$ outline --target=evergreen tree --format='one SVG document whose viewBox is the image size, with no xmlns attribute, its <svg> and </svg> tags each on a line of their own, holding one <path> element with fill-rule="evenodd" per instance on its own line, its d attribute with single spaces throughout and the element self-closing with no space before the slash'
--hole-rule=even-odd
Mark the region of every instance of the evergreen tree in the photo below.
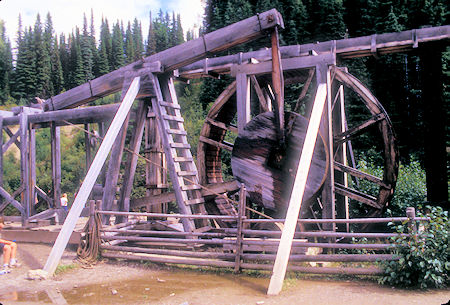
<svg viewBox="0 0 450 305">
<path fill-rule="evenodd" d="M 156 37 L 154 29 L 152 17 L 151 12 L 149 14 L 149 21 L 150 19 L 149 26 L 148 35 L 146 49 L 146 56 L 152 55 L 152 54 L 156 53 Z"/>
<path fill-rule="evenodd" d="M 153 23 L 154 30 L 155 36 L 155 52 L 159 52 L 168 48 L 169 46 L 169 35 L 168 26 L 164 17 L 162 10 L 160 10 L 158 16 L 158 17 Z"/>
<path fill-rule="evenodd" d="M 144 49 L 142 31 L 141 23 L 135 18 L 133 22 L 132 31 L 133 42 L 135 50 L 134 55 L 134 61 L 135 61 L 141 58 L 144 54 Z"/>
<path fill-rule="evenodd" d="M 68 89 L 70 85 L 70 56 L 69 47 L 66 43 L 66 39 L 64 34 L 61 34 L 59 40 L 59 56 L 62 68 L 63 77 L 64 81 L 64 89 Z"/>
<path fill-rule="evenodd" d="M 118 21 L 113 27 L 112 42 L 112 49 L 111 58 L 112 56 L 111 66 L 112 70 L 115 70 L 123 66 L 125 62 L 124 54 L 123 41 L 123 36 L 121 28 Z"/>
<path fill-rule="evenodd" d="M 58 45 L 58 44 L 56 36 L 53 40 L 53 46 L 51 56 L 51 75 L 52 91 L 52 95 L 55 95 L 60 93 L 64 88 L 64 81 L 62 64 L 60 58 L 60 49 Z"/>
<path fill-rule="evenodd" d="M 14 81 L 14 94 L 13 96 L 19 99 L 23 99 L 35 96 L 36 89 L 35 85 L 36 81 L 36 58 L 34 50 L 33 32 L 30 26 L 29 28 L 25 30 L 18 46 L 18 53 L 17 57 Z"/>
<path fill-rule="evenodd" d="M 89 35 L 87 19 L 85 13 L 83 17 L 83 21 L 84 19 L 83 26 L 83 32 L 80 38 L 80 48 L 82 61 L 83 71 L 84 78 L 85 82 L 94 78 L 93 69 L 94 64 L 93 61 L 94 58 L 92 52 L 92 39 L 90 35 Z"/>
<path fill-rule="evenodd" d="M 91 9 L 90 27 L 89 38 L 90 48 L 93 60 L 92 72 L 93 72 L 94 77 L 96 77 L 100 76 L 99 69 L 99 53 L 98 55 L 96 40 L 95 35 L 95 31 L 94 18 L 93 9 Z"/>
<path fill-rule="evenodd" d="M 184 38 L 183 29 L 181 23 L 181 18 L 180 14 L 177 14 L 176 29 L 176 36 L 175 34 L 176 40 L 176 44 L 180 44 L 184 42 Z"/>
<path fill-rule="evenodd" d="M 75 33 L 70 36 L 69 35 L 70 53 L 70 71 L 69 76 L 70 80 L 69 83 L 71 88 L 75 87 L 84 83 L 85 83 L 85 75 L 83 67 L 83 59 L 81 53 L 81 48 L 79 28 L 76 26 Z"/>
<path fill-rule="evenodd" d="M 42 30 L 42 26 L 39 15 L 38 13 L 34 29 L 34 51 L 36 55 L 36 77 L 35 90 L 34 94 L 39 97 L 46 98 L 50 96 L 51 91 L 50 74 L 51 68 L 50 59 L 49 48 L 46 44 Z"/>
<path fill-rule="evenodd" d="M 10 43 L 8 39 L 5 34 L 5 28 L 3 20 L 0 20 L 0 102 L 3 103 L 8 97 L 10 93 L 10 84 L 9 84 L 13 68 L 12 65 L 12 56 Z"/>
<path fill-rule="evenodd" d="M 131 25 L 129 21 L 128 23 L 127 30 L 125 36 L 125 51 L 126 59 L 127 63 L 130 63 L 134 61 L 135 57 L 135 48 L 133 36 L 131 29 Z"/>
<path fill-rule="evenodd" d="M 110 72 L 110 56 L 109 56 L 112 47 L 112 43 L 108 25 L 107 20 L 106 22 L 102 17 L 102 21 L 100 31 L 100 40 L 98 52 L 98 75 L 102 75 Z"/>
</svg>

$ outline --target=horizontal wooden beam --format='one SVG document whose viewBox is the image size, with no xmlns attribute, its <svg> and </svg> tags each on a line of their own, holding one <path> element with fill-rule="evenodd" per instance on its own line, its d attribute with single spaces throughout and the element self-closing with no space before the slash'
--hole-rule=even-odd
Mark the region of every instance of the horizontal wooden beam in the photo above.
<svg viewBox="0 0 450 305">
<path fill-rule="evenodd" d="M 107 121 L 112 119 L 121 104 L 117 103 L 116 104 L 112 104 L 71 109 L 60 110 L 28 115 L 28 119 L 31 124 L 33 124 L 33 128 L 49 127 L 49 122 L 56 122 L 57 126 L 67 125 L 66 121 L 73 124 L 80 124 Z M 19 125 L 19 116 L 14 117 L 9 117 L 4 119 L 4 125 Z"/>
<path fill-rule="evenodd" d="M 377 177 L 361 171 L 351 167 L 345 165 L 335 161 L 334 164 L 334 168 L 341 171 L 349 174 L 358 178 L 365 179 L 369 181 L 373 182 L 387 189 L 391 189 L 391 186 L 384 183 L 383 180 Z"/>
<path fill-rule="evenodd" d="M 301 60 L 305 60 L 304 56 L 308 56 L 314 52 L 318 54 L 327 53 L 335 51 L 338 56 L 345 58 L 372 56 L 374 51 L 378 54 L 383 54 L 408 51 L 420 46 L 422 44 L 433 41 L 446 40 L 450 39 L 450 25 L 434 27 L 391 33 L 380 34 L 346 39 L 299 45 L 284 46 L 280 48 L 281 58 L 297 57 Z M 249 52 L 207 59 L 207 66 L 208 72 L 215 72 L 221 74 L 228 74 L 233 65 L 243 62 L 249 62 L 252 58 L 261 61 L 271 60 L 270 49 Z M 198 78 L 208 73 L 205 70 L 205 59 L 179 69 L 180 76 L 187 78 Z"/>
</svg>

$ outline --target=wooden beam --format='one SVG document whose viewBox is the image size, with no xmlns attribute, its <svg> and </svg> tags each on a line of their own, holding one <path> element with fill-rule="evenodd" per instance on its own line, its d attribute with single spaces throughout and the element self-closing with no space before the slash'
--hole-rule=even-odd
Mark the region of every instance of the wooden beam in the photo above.
<svg viewBox="0 0 450 305">
<path fill-rule="evenodd" d="M 61 194 L 61 158 L 60 135 L 60 128 L 54 123 L 50 123 L 51 145 L 52 179 L 53 189 L 53 193 L 52 195 L 54 204 L 57 209 L 61 208 L 61 200 L 60 202 Z"/>
<path fill-rule="evenodd" d="M 16 133 L 12 135 L 6 143 L 2 145 L 2 150 L 3 154 L 7 151 L 11 144 L 14 143 L 19 147 L 20 147 L 20 142 L 16 139 L 19 137 L 20 133 L 20 128 Z M 8 130 L 10 129 L 6 128 L 4 129 L 10 131 Z"/>
<path fill-rule="evenodd" d="M 21 143 L 20 147 L 21 165 L 21 182 L 25 188 L 22 194 L 22 204 L 24 208 L 24 212 L 22 215 L 22 224 L 24 225 L 26 220 L 31 216 L 29 208 L 29 189 L 30 187 L 28 181 L 29 177 L 28 156 L 28 116 L 27 112 L 23 112 L 19 115 L 20 121 L 20 139 Z"/>
<path fill-rule="evenodd" d="M 250 75 L 250 78 L 256 93 L 257 94 L 260 105 L 260 112 L 265 112 L 270 111 L 267 101 L 255 75 Z"/>
<path fill-rule="evenodd" d="M 21 145 L 19 141 L 17 139 L 20 135 L 20 129 L 14 134 L 6 125 L 5 126 L 6 122 L 4 118 L 3 125 L 4 126 L 3 128 L 7 134 L 10 138 L 14 138 L 14 142 L 18 149 L 19 148 L 20 150 Z M 15 125 L 19 124 L 19 120 L 18 118 L 18 123 Z"/>
<path fill-rule="evenodd" d="M 78 219 L 104 163 L 121 128 L 130 110 L 134 100 L 139 90 L 140 82 L 140 78 L 136 77 L 133 81 L 119 108 L 118 112 L 114 118 L 102 143 L 82 184 L 73 204 L 57 238 L 44 267 L 44 270 L 48 272 L 49 275 L 53 275 L 64 251 Z"/>
<path fill-rule="evenodd" d="M 132 137 L 130 143 L 130 151 L 128 151 L 127 161 L 125 167 L 125 173 L 122 186 L 122 189 L 119 201 L 119 211 L 124 211 L 126 212 L 130 210 L 130 198 L 133 186 L 133 183 L 137 166 L 138 156 L 140 149 L 144 130 L 145 122 L 147 115 L 148 107 L 147 103 L 141 100 L 138 107 L 136 112 L 137 116 L 136 120 L 133 126 L 133 132 Z M 116 224 L 123 222 L 122 217 L 116 217 Z"/>
<path fill-rule="evenodd" d="M 243 73 L 236 74 L 236 93 L 237 113 L 237 117 L 238 133 L 242 132 L 246 124 L 250 121 L 251 117 L 250 102 L 250 81 L 247 75 Z"/>
<path fill-rule="evenodd" d="M 327 93 L 327 83 L 320 83 L 318 86 L 313 108 L 304 143 L 298 167 L 296 171 L 293 190 L 290 196 L 289 204 L 282 234 L 269 286 L 267 295 L 277 295 L 281 290 L 287 267 L 289 257 L 298 217 L 306 184 L 306 182 L 319 129 L 320 122 L 326 99 Z"/>
<path fill-rule="evenodd" d="M 368 205 L 372 207 L 377 209 L 381 209 L 380 205 L 377 202 L 377 198 L 373 196 L 363 193 L 354 189 L 349 188 L 337 183 L 335 185 L 335 189 L 336 193 L 337 193 Z"/>
<path fill-rule="evenodd" d="M 0 186 L 0 194 L 6 201 L 6 203 L 12 204 L 19 212 L 23 215 L 25 214 L 25 210 L 21 203 L 20 203 L 13 198 L 4 188 Z M 0 211 L 1 213 L 2 209 L 6 208 L 5 202 L 1 208 Z M 23 217 L 22 216 L 22 221 L 23 219 Z"/>
<path fill-rule="evenodd" d="M 371 118 L 360 124 L 339 134 L 338 134 L 334 137 L 335 143 L 336 144 L 338 145 L 344 142 L 348 141 L 354 137 L 365 129 L 378 122 L 385 119 L 387 117 L 383 114 L 385 113 L 381 113 L 371 117 Z"/>
</svg>

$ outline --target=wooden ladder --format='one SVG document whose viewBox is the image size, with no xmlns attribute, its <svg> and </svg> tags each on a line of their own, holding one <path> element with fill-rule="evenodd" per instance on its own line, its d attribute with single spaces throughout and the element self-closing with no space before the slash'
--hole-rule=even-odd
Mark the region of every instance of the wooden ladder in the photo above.
<svg viewBox="0 0 450 305">
<path fill-rule="evenodd" d="M 204 204 L 204 199 L 201 192 L 196 165 L 192 156 L 187 138 L 187 133 L 184 128 L 184 120 L 181 115 L 180 108 L 177 99 L 172 76 L 164 74 L 159 76 L 151 75 L 156 98 L 152 98 L 152 108 L 156 115 L 156 118 L 159 129 L 169 171 L 180 213 L 194 215 L 205 215 L 207 214 Z M 197 231 L 206 231 L 211 228 L 207 220 L 198 220 L 194 221 L 186 219 L 182 219 L 184 230 L 188 232 Z"/>
</svg>

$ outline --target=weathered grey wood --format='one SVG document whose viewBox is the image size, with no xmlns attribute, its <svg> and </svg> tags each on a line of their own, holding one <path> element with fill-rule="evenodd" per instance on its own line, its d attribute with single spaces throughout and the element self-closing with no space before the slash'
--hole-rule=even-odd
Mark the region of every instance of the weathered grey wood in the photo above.
<svg viewBox="0 0 450 305">
<path fill-rule="evenodd" d="M 28 151 L 28 116 L 27 112 L 23 112 L 19 115 L 20 119 L 20 139 L 21 143 L 20 147 L 21 165 L 21 182 L 24 186 L 24 191 L 22 194 L 22 203 L 25 212 L 22 215 L 22 224 L 24 225 L 26 221 L 31 215 L 29 208 L 29 200 L 30 202 L 29 193 L 30 188 L 29 181 L 29 169 L 28 162 L 29 158 Z"/>
<path fill-rule="evenodd" d="M 51 144 L 51 151 L 52 169 L 53 199 L 54 204 L 57 209 L 61 208 L 61 200 L 60 202 L 61 194 L 61 158 L 60 135 L 60 128 L 53 123 L 50 124 Z"/>
<path fill-rule="evenodd" d="M 88 124 L 84 124 L 84 130 L 88 131 L 84 133 L 85 154 L 85 158 L 86 172 L 86 174 L 89 167 L 90 167 L 91 159 L 91 153 L 90 136 L 89 131 L 90 133 L 90 125 Z"/>
<path fill-rule="evenodd" d="M 36 211 L 35 210 L 35 204 L 37 204 L 37 197 L 35 189 L 37 181 L 36 178 L 36 134 L 35 136 L 36 131 L 33 129 L 29 129 L 29 174 L 30 172 L 29 181 L 29 205 L 30 215 L 34 215 Z"/>
<path fill-rule="evenodd" d="M 275 104 L 274 110 L 275 116 L 275 127 L 277 136 L 277 140 L 280 144 L 284 145 L 285 141 L 285 137 L 284 102 L 284 83 L 283 70 L 281 60 L 281 56 L 279 46 L 278 30 L 276 27 L 272 30 L 271 37 L 271 44 L 272 66 L 272 86 L 274 90 Z"/>
<path fill-rule="evenodd" d="M 335 135 L 335 143 L 338 145 L 353 138 L 360 133 L 365 129 L 378 122 L 385 119 L 387 117 L 382 113 L 379 114 L 374 116 L 362 123 L 358 125 L 339 134 Z"/>
<path fill-rule="evenodd" d="M 125 167 L 125 173 L 123 181 L 121 193 L 119 201 L 119 211 L 130 211 L 130 198 L 133 186 L 133 183 L 137 166 L 138 156 L 140 149 L 148 107 L 147 103 L 141 100 L 136 111 L 137 117 L 132 129 L 133 132 L 130 143 L 130 151 L 128 151 L 127 160 Z M 116 217 L 116 223 L 120 223 L 124 221 L 122 217 Z"/>
<path fill-rule="evenodd" d="M 0 186 L 0 194 L 6 201 L 0 210 L 0 212 L 6 207 L 5 203 L 9 203 L 11 204 L 21 213 L 22 217 L 22 221 L 24 221 L 24 217 L 23 216 L 25 213 L 26 212 L 22 204 L 15 200 L 4 188 Z"/>
<path fill-rule="evenodd" d="M 213 215 L 209 214 L 210 215 L 203 215 L 181 214 L 177 214 L 153 213 L 131 212 L 108 211 L 97 211 L 98 214 L 103 215 L 112 215 L 135 216 L 145 216 L 151 218 L 165 218 L 170 217 L 184 219 L 210 219 L 231 220 L 236 220 L 236 216 Z"/>
<path fill-rule="evenodd" d="M 51 276 L 54 273 L 75 226 L 78 219 L 91 191 L 112 146 L 114 141 L 118 134 L 123 123 L 129 112 L 135 98 L 139 90 L 140 77 L 136 77 L 133 81 L 119 108 L 119 109 L 111 124 L 105 137 L 101 144 L 83 183 L 82 184 L 73 204 L 51 251 L 44 268 Z"/>
<path fill-rule="evenodd" d="M 54 200 L 50 197 L 40 188 L 36 185 L 35 188 L 35 190 L 37 194 L 37 196 L 39 196 L 47 202 L 49 207 L 53 208 L 55 207 Z"/>
<path fill-rule="evenodd" d="M 372 207 L 377 209 L 381 209 L 381 208 L 377 202 L 377 198 L 372 196 L 350 188 L 344 186 L 337 183 L 335 183 L 335 189 L 336 193 L 343 195 L 355 200 L 359 201 Z"/>
<path fill-rule="evenodd" d="M 243 227 L 243 218 L 245 214 L 246 204 L 246 195 L 245 186 L 241 184 L 239 195 L 238 219 L 237 224 L 236 250 L 235 255 L 235 263 L 234 272 L 239 272 L 240 270 L 241 259 L 242 251 L 242 243 L 243 237 L 242 233 Z"/>
<path fill-rule="evenodd" d="M 13 137 L 15 138 L 14 142 L 18 149 L 19 148 L 20 150 L 21 145 L 18 139 L 17 141 L 17 139 L 20 135 L 20 129 L 14 134 L 7 126 L 6 128 L 6 123 L 5 118 L 3 124 L 4 126 L 4 130 L 10 138 Z M 20 124 L 19 119 L 20 121 L 20 117 L 17 121 L 17 124 L 14 125 L 18 125 Z"/>
<path fill-rule="evenodd" d="M 349 174 L 353 176 L 373 182 L 381 186 L 388 188 L 389 186 L 384 184 L 383 180 L 377 177 L 361 171 L 351 167 L 345 165 L 335 161 L 334 164 L 334 169 L 339 170 Z"/>
<path fill-rule="evenodd" d="M 270 282 L 267 295 L 277 295 L 281 290 L 286 270 L 294 234 L 301 205 L 303 198 L 307 178 L 319 129 L 320 121 L 326 100 L 327 90 L 327 84 L 322 82 L 318 86 L 313 108 L 305 139 L 299 164 L 296 172 L 293 190 L 290 198 L 282 235 Z"/>
<path fill-rule="evenodd" d="M 242 132 L 246 124 L 251 120 L 250 99 L 250 80 L 247 75 L 243 73 L 236 74 L 236 93 L 237 113 L 237 117 L 238 133 Z"/>
<path fill-rule="evenodd" d="M 14 143 L 19 147 L 20 147 L 20 142 L 17 141 L 18 136 L 19 138 L 20 132 L 20 128 L 16 133 L 11 136 L 10 137 L 8 141 L 4 144 L 2 144 L 2 150 L 3 154 L 7 151 L 11 144 Z M 4 129 L 10 131 L 8 130 L 10 129 L 6 128 Z"/>
<path fill-rule="evenodd" d="M 450 24 L 445 26 L 426 28 L 393 33 L 377 34 L 375 48 L 379 55 L 390 53 L 413 50 L 415 45 L 416 47 L 431 41 L 446 40 L 450 39 Z M 305 56 L 309 55 L 313 50 L 319 54 L 330 52 L 335 45 L 335 53 L 341 57 L 348 58 L 367 56 L 372 56 L 373 45 L 372 44 L 372 35 L 361 37 L 307 44 L 286 46 L 280 48 L 282 58 Z M 257 51 L 212 58 L 208 58 L 208 70 L 214 72 L 223 74 L 230 73 L 230 68 L 234 65 L 240 62 L 247 62 L 249 59 L 254 58 L 260 61 L 270 60 L 270 56 L 271 50 L 259 50 Z M 198 78 L 205 74 L 204 61 L 199 61 L 179 69 L 180 76 L 187 78 Z"/>
<path fill-rule="evenodd" d="M 256 94 L 257 94 L 260 106 L 260 110 L 261 114 L 263 112 L 272 111 L 269 108 L 267 101 L 255 75 L 250 75 L 250 79 L 254 89 L 255 89 Z"/>
</svg>

